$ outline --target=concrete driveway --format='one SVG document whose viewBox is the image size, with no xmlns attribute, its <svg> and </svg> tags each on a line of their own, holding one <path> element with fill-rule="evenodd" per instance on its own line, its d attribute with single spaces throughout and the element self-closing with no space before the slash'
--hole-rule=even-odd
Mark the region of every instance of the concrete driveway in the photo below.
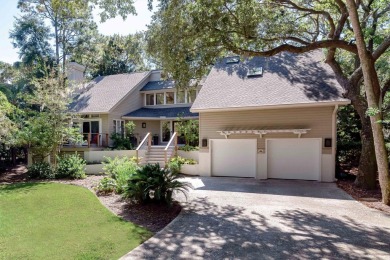
<svg viewBox="0 0 390 260">
<path fill-rule="evenodd" d="M 390 259 L 390 215 L 368 208 L 355 201 L 332 183 L 323 183 L 304 181 L 271 180 L 263 181 L 251 179 L 229 178 L 205 178 L 189 178 L 196 188 L 192 191 L 181 215 L 163 230 L 128 254 L 122 259 L 303 259 Z"/>
</svg>

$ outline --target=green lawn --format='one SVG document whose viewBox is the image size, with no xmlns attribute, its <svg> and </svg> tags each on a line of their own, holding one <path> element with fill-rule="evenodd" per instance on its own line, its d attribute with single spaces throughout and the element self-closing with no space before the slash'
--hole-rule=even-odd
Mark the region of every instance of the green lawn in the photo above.
<svg viewBox="0 0 390 260">
<path fill-rule="evenodd" d="M 150 237 L 151 233 L 145 229 L 123 220 L 114 215 L 101 204 L 96 196 L 86 189 L 81 187 L 54 183 L 26 183 L 22 184 L 0 185 L 0 259 L 117 259 L 137 246 L 143 241 Z"/>
</svg>

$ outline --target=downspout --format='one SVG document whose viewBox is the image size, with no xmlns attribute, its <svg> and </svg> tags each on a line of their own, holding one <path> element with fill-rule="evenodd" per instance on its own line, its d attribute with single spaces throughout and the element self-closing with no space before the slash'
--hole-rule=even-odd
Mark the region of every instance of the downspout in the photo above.
<svg viewBox="0 0 390 260">
<path fill-rule="evenodd" d="M 336 169 L 336 155 L 337 137 L 337 115 L 338 105 L 335 105 L 335 107 L 332 114 L 332 165 L 334 173 L 335 173 Z"/>
</svg>

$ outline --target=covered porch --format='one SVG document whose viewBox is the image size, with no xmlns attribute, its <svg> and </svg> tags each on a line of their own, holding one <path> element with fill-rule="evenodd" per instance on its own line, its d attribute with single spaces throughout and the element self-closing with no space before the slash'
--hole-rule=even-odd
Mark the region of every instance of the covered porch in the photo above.
<svg viewBox="0 0 390 260">
<path fill-rule="evenodd" d="M 189 111 L 189 107 L 173 107 L 168 108 L 142 108 L 132 112 L 122 117 L 123 120 L 128 121 L 133 121 L 136 126 L 134 130 L 134 136 L 136 137 L 138 145 L 149 132 L 151 136 L 151 145 L 156 146 L 163 146 L 167 145 L 174 133 L 178 132 L 180 120 L 198 120 L 199 117 L 197 113 L 192 113 Z M 185 143 L 184 137 L 179 135 L 177 138 L 178 145 L 183 145 Z"/>
</svg>

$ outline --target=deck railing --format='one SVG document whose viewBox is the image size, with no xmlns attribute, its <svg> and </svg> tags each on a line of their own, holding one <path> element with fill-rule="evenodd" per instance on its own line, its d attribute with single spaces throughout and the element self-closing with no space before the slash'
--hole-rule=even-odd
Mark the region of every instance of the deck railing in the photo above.
<svg viewBox="0 0 390 260">
<path fill-rule="evenodd" d="M 177 131 L 176 133 L 175 131 L 170 140 L 166 146 L 164 150 L 164 155 L 165 163 L 167 164 L 169 159 L 173 156 L 171 155 L 176 155 L 177 153 L 177 146 L 178 142 L 177 135 Z M 169 158 L 168 157 L 168 151 L 170 151 L 171 150 L 175 150 L 173 151 L 172 151 Z"/>
<path fill-rule="evenodd" d="M 149 151 L 151 146 L 152 138 L 150 131 L 144 138 L 136 149 L 136 154 L 137 162 L 138 164 L 140 160 L 139 157 L 139 151 L 141 150 L 145 150 Z"/>
<path fill-rule="evenodd" d="M 86 147 L 85 146 L 89 148 L 92 147 L 108 147 L 109 143 L 109 134 L 107 133 L 81 133 L 81 134 L 83 137 L 83 143 L 79 144 L 73 143 L 69 143 L 63 145 L 65 146 L 82 147 Z"/>
</svg>

